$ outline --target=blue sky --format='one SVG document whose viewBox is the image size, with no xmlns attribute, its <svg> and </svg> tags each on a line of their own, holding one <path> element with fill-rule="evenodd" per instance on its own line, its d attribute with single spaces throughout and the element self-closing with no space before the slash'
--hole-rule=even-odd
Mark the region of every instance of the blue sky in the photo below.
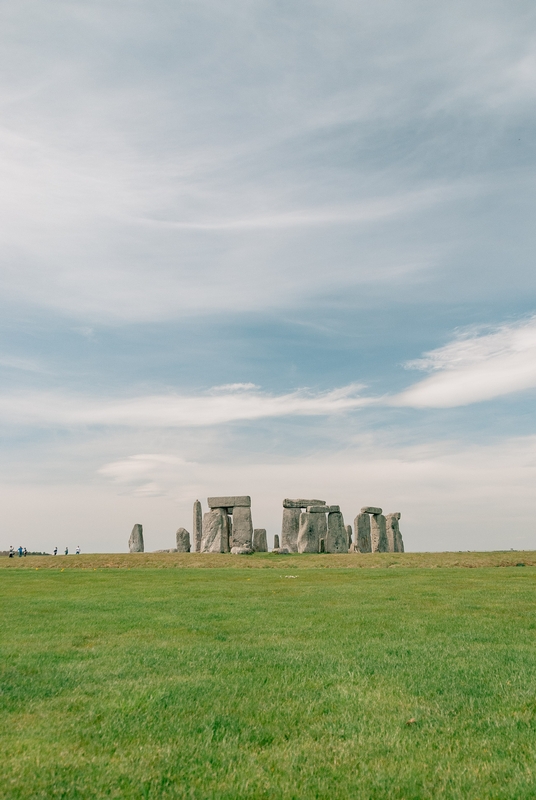
<svg viewBox="0 0 536 800">
<path fill-rule="evenodd" d="M 536 8 L 530 2 L 239 2 L 24 2 L 3 4 L 0 151 L 2 233 L 0 243 L 2 277 L 0 366 L 2 547 L 25 545 L 31 549 L 124 550 L 133 523 L 144 524 L 147 550 L 172 546 L 176 527 L 191 527 L 191 503 L 215 494 L 252 494 L 255 526 L 279 532 L 282 498 L 309 495 L 340 504 L 348 523 L 365 503 L 402 513 L 401 526 L 408 550 L 534 548 L 533 503 L 536 474 L 536 342 L 535 195 Z"/>
</svg>

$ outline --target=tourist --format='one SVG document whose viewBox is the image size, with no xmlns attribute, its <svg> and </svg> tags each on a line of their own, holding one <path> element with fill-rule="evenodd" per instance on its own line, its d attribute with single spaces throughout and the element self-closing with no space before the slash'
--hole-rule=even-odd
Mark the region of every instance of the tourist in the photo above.
<svg viewBox="0 0 536 800">
<path fill-rule="evenodd" d="M 23 550 L 22 546 L 19 546 L 18 550 L 18 554 L 20 558 L 21 556 L 22 558 Z"/>
<path fill-rule="evenodd" d="M 65 550 L 65 555 L 68 555 L 68 547 L 66 547 Z"/>
<path fill-rule="evenodd" d="M 53 553 L 55 557 L 56 556 L 58 551 L 58 547 L 56 546 L 55 545 Z"/>
<path fill-rule="evenodd" d="M 14 556 L 14 549 L 12 545 L 11 544 L 9 551 L 9 558 L 13 558 Z"/>
<path fill-rule="evenodd" d="M 25 546 L 23 549 L 23 556 L 26 557 L 27 555 L 27 549 Z"/>
<path fill-rule="evenodd" d="M 81 551 L 79 544 L 76 549 L 76 554 L 79 555 L 80 555 Z"/>
</svg>

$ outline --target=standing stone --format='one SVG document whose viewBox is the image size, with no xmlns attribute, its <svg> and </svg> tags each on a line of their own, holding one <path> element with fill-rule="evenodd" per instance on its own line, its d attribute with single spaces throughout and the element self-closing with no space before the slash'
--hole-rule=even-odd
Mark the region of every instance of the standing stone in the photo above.
<svg viewBox="0 0 536 800">
<path fill-rule="evenodd" d="M 193 552 L 201 552 L 202 526 L 202 509 L 200 501 L 196 500 L 193 506 Z"/>
<path fill-rule="evenodd" d="M 346 526 L 347 536 L 348 548 L 348 552 L 353 552 L 352 539 L 352 528 L 351 524 Z"/>
<path fill-rule="evenodd" d="M 368 553 L 372 552 L 371 541 L 371 532 L 370 517 L 368 513 L 362 512 L 355 517 L 354 524 L 354 533 L 355 537 L 354 546 L 354 551 L 364 553 Z"/>
<path fill-rule="evenodd" d="M 231 552 L 235 553 L 238 549 L 242 555 L 245 551 L 252 552 L 253 536 L 253 530 L 251 508 L 244 506 L 234 507 L 233 514 L 233 522 L 232 545 Z"/>
<path fill-rule="evenodd" d="M 185 529 L 181 527 L 177 530 L 176 535 L 176 552 L 190 552 L 190 536 L 189 532 Z"/>
<path fill-rule="evenodd" d="M 386 518 L 381 514 L 375 514 L 371 516 L 371 538 L 372 552 L 388 552 L 388 543 L 386 529 Z"/>
<path fill-rule="evenodd" d="M 327 526 L 325 514 L 306 512 L 300 513 L 300 524 L 298 536 L 298 553 L 318 553 L 320 550 L 320 539 L 326 539 L 327 533 Z"/>
<path fill-rule="evenodd" d="M 282 530 L 281 537 L 282 547 L 287 549 L 291 553 L 298 553 L 298 537 L 301 509 L 298 507 L 284 507 L 283 511 Z"/>
<path fill-rule="evenodd" d="M 279 550 L 280 548 L 280 541 L 279 536 L 280 535 L 276 534 L 274 536 L 274 550 Z"/>
<path fill-rule="evenodd" d="M 253 534 L 253 550 L 256 552 L 268 552 L 267 541 L 267 536 L 266 529 L 254 529 Z"/>
<path fill-rule="evenodd" d="M 393 552 L 404 552 L 404 547 L 402 537 L 399 526 L 399 521 L 401 516 L 400 512 L 388 514 L 386 518 L 387 536 L 389 542 L 389 546 L 391 546 L 391 538 L 392 536 L 393 548 Z"/>
<path fill-rule="evenodd" d="M 201 552 L 229 552 L 229 542 L 228 519 L 226 509 L 219 508 L 215 508 L 204 514 L 203 519 L 203 532 L 201 546 Z"/>
<path fill-rule="evenodd" d="M 143 530 L 143 526 L 140 524 L 135 524 L 132 530 L 129 540 L 129 552 L 133 553 L 144 552 Z"/>
<path fill-rule="evenodd" d="M 338 512 L 330 512 L 327 517 L 327 536 L 325 540 L 325 553 L 348 553 L 348 536 L 342 513 Z"/>
</svg>

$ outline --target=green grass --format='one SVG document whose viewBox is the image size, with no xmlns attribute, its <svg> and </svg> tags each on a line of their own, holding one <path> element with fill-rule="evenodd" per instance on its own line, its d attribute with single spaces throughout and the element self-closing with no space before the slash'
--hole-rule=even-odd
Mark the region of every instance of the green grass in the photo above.
<svg viewBox="0 0 536 800">
<path fill-rule="evenodd" d="M 0 574 L 2 618 L 1 648 L 0 793 L 1 798 L 268 798 L 406 798 L 534 798 L 536 794 L 536 568 L 470 569 L 309 569 L 317 561 L 290 562 L 281 557 L 268 569 L 92 569 L 28 569 L 3 569 Z"/>
</svg>

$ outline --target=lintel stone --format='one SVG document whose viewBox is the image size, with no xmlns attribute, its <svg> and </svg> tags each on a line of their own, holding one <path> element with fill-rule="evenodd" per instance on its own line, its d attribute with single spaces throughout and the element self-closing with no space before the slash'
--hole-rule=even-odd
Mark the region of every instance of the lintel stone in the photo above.
<svg viewBox="0 0 536 800">
<path fill-rule="evenodd" d="M 362 508 L 361 509 L 361 513 L 369 513 L 367 514 L 377 515 L 382 514 L 382 509 L 378 507 L 367 506 Z"/>
<path fill-rule="evenodd" d="M 325 505 L 325 501 L 320 500 L 316 499 L 290 499 L 286 498 L 288 499 L 283 500 L 283 508 L 306 508 L 310 506 Z"/>
<path fill-rule="evenodd" d="M 251 507 L 251 496 L 222 496 L 220 497 L 208 497 L 208 504 L 209 508 L 217 508 L 228 509 L 236 507 Z"/>
</svg>

